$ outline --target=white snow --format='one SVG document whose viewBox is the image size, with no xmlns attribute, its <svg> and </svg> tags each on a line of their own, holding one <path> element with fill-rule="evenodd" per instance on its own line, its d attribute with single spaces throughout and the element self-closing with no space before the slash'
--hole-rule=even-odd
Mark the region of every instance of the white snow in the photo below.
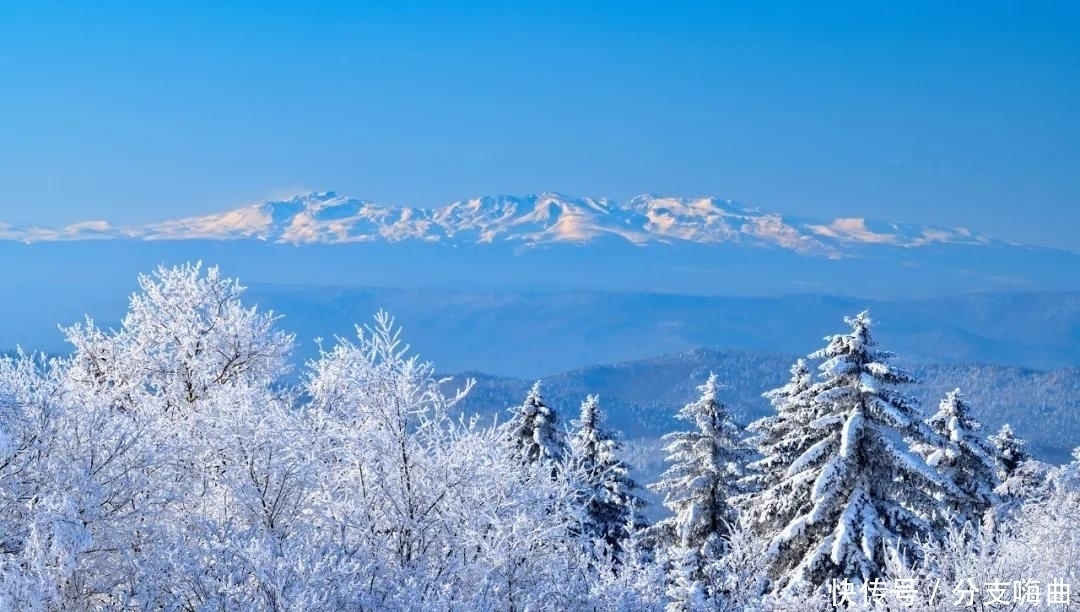
<svg viewBox="0 0 1080 612">
<path fill-rule="evenodd" d="M 836 258 L 852 256 L 854 247 L 867 244 L 915 247 L 939 243 L 979 244 L 993 241 L 962 228 L 957 230 L 890 224 L 870 224 L 864 218 L 842 218 L 818 222 L 797 221 L 784 216 L 710 197 L 684 198 L 641 195 L 621 203 L 606 199 L 574 197 L 552 192 L 531 196 L 482 196 L 431 209 L 386 205 L 340 196 L 333 192 L 315 192 L 285 200 L 260 203 L 218 214 L 189 217 L 130 227 L 114 226 L 105 221 L 85 221 L 62 228 L 18 227 L 0 221 L 0 239 L 32 241 L 75 240 L 94 238 L 130 238 L 156 240 L 256 238 L 281 243 L 343 243 L 382 240 L 453 241 L 459 243 L 519 242 L 527 246 L 548 243 L 586 243 L 608 235 L 636 244 L 682 242 L 705 244 L 731 243 L 792 251 L 803 255 Z"/>
<path fill-rule="evenodd" d="M 808 225 L 807 228 L 817 235 L 848 241 L 879 244 L 897 244 L 897 236 L 873 232 L 866 227 L 866 220 L 862 218 L 837 218 L 827 225 Z"/>
</svg>

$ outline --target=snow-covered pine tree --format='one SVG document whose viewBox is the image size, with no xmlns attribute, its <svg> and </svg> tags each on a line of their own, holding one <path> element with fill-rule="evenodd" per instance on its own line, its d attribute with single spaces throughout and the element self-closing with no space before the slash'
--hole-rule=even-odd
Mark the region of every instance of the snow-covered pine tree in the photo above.
<svg viewBox="0 0 1080 612">
<path fill-rule="evenodd" d="M 669 466 L 657 483 L 652 484 L 649 488 L 664 495 L 664 504 L 674 515 L 655 524 L 653 531 L 660 545 L 675 546 L 700 552 L 698 556 L 704 563 L 721 555 L 724 548 L 724 539 L 738 515 L 730 500 L 741 491 L 739 481 L 743 475 L 748 453 L 739 428 L 733 421 L 728 408 L 717 398 L 717 376 L 711 372 L 706 383 L 698 388 L 702 394 L 698 400 L 683 406 L 676 418 L 692 423 L 697 430 L 670 433 L 663 436 Z"/>
<path fill-rule="evenodd" d="M 570 459 L 581 480 L 580 500 L 585 509 L 588 522 L 586 528 L 593 537 L 601 538 L 617 551 L 628 534 L 628 522 L 645 503 L 635 493 L 638 484 L 629 476 L 629 468 L 617 455 L 621 445 L 618 434 L 604 428 L 604 416 L 600 408 L 598 395 L 590 395 L 582 402 L 579 419 L 573 421 L 574 429 L 570 438 Z"/>
<path fill-rule="evenodd" d="M 1037 497 L 1045 487 L 1048 473 L 1048 466 L 1032 457 L 1026 450 L 1026 441 L 1016 435 L 1009 424 L 1004 424 L 998 433 L 989 437 L 989 442 L 994 454 L 999 484 L 994 491 L 1002 503 L 998 519 L 1015 514 L 1020 504 L 1029 498 Z"/>
<path fill-rule="evenodd" d="M 960 525 L 977 526 L 988 509 L 999 500 L 993 491 L 999 484 L 993 449 L 978 433 L 982 426 L 970 414 L 970 408 L 958 388 L 947 393 L 940 403 L 938 412 L 925 420 L 931 429 L 943 439 L 944 445 L 937 447 L 917 447 L 917 452 L 924 457 L 927 463 L 956 484 L 962 495 L 950 499 L 948 505 L 949 518 Z"/>
<path fill-rule="evenodd" d="M 997 433 L 989 437 L 990 444 L 993 449 L 998 471 L 998 479 L 1003 482 L 1013 475 L 1019 466 L 1032 458 L 1025 448 L 1026 441 L 1016 436 L 1014 431 L 1009 424 L 1005 423 Z"/>
<path fill-rule="evenodd" d="M 555 410 L 545 404 L 541 392 L 541 382 L 536 381 L 521 406 L 509 409 L 516 415 L 509 425 L 508 437 L 514 452 L 523 463 L 535 463 L 540 461 L 561 462 L 566 453 L 566 443 L 564 435 L 557 427 L 558 416 Z"/>
<path fill-rule="evenodd" d="M 743 480 L 745 493 L 735 499 L 743 525 L 760 535 L 770 535 L 782 528 L 801 511 L 805 511 L 810 502 L 806 488 L 793 488 L 785 476 L 791 464 L 815 442 L 814 433 L 807 425 L 815 419 L 811 391 L 813 384 L 810 368 L 804 359 L 799 359 L 791 367 L 791 377 L 788 383 L 763 394 L 776 409 L 776 413 L 751 423 L 747 429 L 755 434 L 748 442 L 755 447 L 761 458 L 749 464 L 747 476 Z"/>
<path fill-rule="evenodd" d="M 892 354 L 879 349 L 870 334 L 872 322 L 866 311 L 846 320 L 852 332 L 827 337 L 828 345 L 809 357 L 825 360 L 819 367 L 823 379 L 812 388 L 814 410 L 819 416 L 807 426 L 816 441 L 791 464 L 781 485 L 810 500 L 810 504 L 773 537 L 769 546 L 770 572 L 777 589 L 794 590 L 810 585 L 821 588 L 835 578 L 862 584 L 883 574 L 886 560 L 933 531 L 930 521 L 942 492 L 958 494 L 955 486 L 924 463 L 908 445 L 940 443 L 939 439 L 919 417 L 915 401 L 892 387 L 915 382 L 915 377 L 888 364 Z"/>
</svg>

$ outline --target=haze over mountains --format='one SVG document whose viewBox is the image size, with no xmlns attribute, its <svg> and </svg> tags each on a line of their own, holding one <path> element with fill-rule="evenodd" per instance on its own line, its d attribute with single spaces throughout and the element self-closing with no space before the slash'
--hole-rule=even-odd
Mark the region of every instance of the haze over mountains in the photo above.
<svg viewBox="0 0 1080 612">
<path fill-rule="evenodd" d="M 87 221 L 57 229 L 0 224 L 0 259 L 13 263 L 10 281 L 28 287 L 43 278 L 60 278 L 83 288 L 80 299 L 92 302 L 95 290 L 130 292 L 136 274 L 158 265 L 201 259 L 251 283 L 419 288 L 568 289 L 747 296 L 817 293 L 865 298 L 933 297 L 967 292 L 1080 291 L 1080 253 L 1003 242 L 965 229 L 891 223 L 862 218 L 808 219 L 771 213 L 712 198 L 636 197 L 626 202 L 548 194 L 521 197 L 491 196 L 460 201 L 435 209 L 388 206 L 322 192 L 246 207 L 215 215 L 169 220 L 138 227 L 117 227 L 105 221 Z"/>
<path fill-rule="evenodd" d="M 1048 370 L 1066 366 L 1080 367 L 1080 292 L 1006 295 L 974 295 L 945 298 L 878 301 L 810 295 L 754 298 L 573 291 L 540 292 L 326 288 L 321 290 L 254 286 L 249 293 L 251 300 L 285 314 L 281 324 L 302 339 L 301 354 L 311 354 L 313 338 L 352 334 L 354 322 L 365 322 L 380 307 L 394 314 L 407 333 L 410 343 L 444 372 L 471 370 L 524 378 L 545 376 L 574 368 L 654 356 L 701 347 L 721 347 L 743 351 L 802 354 L 815 349 L 824 335 L 843 328 L 843 317 L 868 308 L 878 323 L 876 332 L 884 345 L 909 363 L 991 363 Z"/>
<path fill-rule="evenodd" d="M 87 312 L 104 325 L 117 325 L 140 272 L 199 259 L 252 287 L 247 300 L 283 314 L 282 327 L 297 334 L 299 361 L 316 355 L 315 337 L 347 336 L 381 307 L 390 311 L 406 329 L 408 341 L 443 372 L 485 372 L 471 402 L 480 410 L 511 404 L 531 379 L 552 376 L 553 397 L 570 408 L 586 388 L 601 392 L 628 432 L 647 437 L 670 427 L 670 411 L 683 401 L 708 367 L 722 368 L 748 417 L 768 408 L 758 394 L 784 377 L 788 359 L 817 348 L 823 335 L 841 331 L 842 317 L 870 307 L 884 346 L 924 371 L 946 370 L 926 399 L 952 384 L 979 385 L 978 377 L 1006 366 L 1010 389 L 1049 388 L 1049 397 L 1040 404 L 1058 418 L 1075 409 L 1067 401 L 1080 359 L 1080 254 L 1007 242 L 960 228 L 899 224 L 860 218 L 810 219 L 772 213 L 713 198 L 637 197 L 625 202 L 548 193 L 530 196 L 485 196 L 430 209 L 390 206 L 319 192 L 209 215 L 125 228 L 94 220 L 56 229 L 0 224 L 0 259 L 15 297 L 0 302 L 0 350 L 16 346 L 66 353 L 57 325 L 74 323 Z M 1025 411 L 1028 404 L 985 404 L 991 424 Z M 1032 432 L 1035 423 L 1023 423 L 1050 455 L 1065 451 L 1057 438 Z M 987 383 L 973 395 L 988 402 L 1000 386 Z M 629 360 L 646 360 L 619 367 L 600 366 Z"/>
</svg>

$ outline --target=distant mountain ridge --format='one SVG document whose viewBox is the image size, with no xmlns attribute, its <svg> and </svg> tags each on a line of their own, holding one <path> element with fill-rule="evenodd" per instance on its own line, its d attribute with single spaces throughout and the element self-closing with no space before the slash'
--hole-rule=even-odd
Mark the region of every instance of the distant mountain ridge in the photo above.
<svg viewBox="0 0 1080 612">
<path fill-rule="evenodd" d="M 459 244 L 511 243 L 527 247 L 555 243 L 585 244 L 610 237 L 637 245 L 656 243 L 733 244 L 780 249 L 804 255 L 832 258 L 849 257 L 860 244 L 912 248 L 933 245 L 1011 245 L 964 229 L 880 222 L 859 218 L 813 219 L 776 214 L 711 197 L 684 198 L 641 195 L 624 202 L 551 193 L 525 196 L 485 196 L 456 202 L 434 209 L 387 205 L 341 196 L 333 192 L 315 192 L 279 201 L 270 201 L 218 214 L 191 217 L 132 227 L 115 227 L 104 221 L 85 221 L 57 229 L 33 226 L 21 227 L 0 222 L 0 239 L 30 242 L 115 239 L 156 240 L 252 239 L 284 244 L 329 244 L 414 241 Z"/>
</svg>

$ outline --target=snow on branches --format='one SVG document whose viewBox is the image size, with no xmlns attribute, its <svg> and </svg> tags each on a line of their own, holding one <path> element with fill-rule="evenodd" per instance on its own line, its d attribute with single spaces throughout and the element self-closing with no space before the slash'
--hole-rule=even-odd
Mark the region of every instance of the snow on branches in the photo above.
<svg viewBox="0 0 1080 612">
<path fill-rule="evenodd" d="M 446 396 L 433 366 L 411 353 L 392 317 L 384 312 L 304 365 L 298 388 L 283 383 L 294 342 L 273 313 L 244 303 L 240 283 L 196 262 L 143 275 L 119 330 L 100 330 L 91 320 L 63 328 L 74 350 L 53 360 L 21 352 L 0 358 L 0 612 L 11 610 L 557 610 L 827 610 L 826 586 L 838 580 L 869 585 L 879 578 L 899 580 L 957 578 L 1077 581 L 1079 464 L 1056 468 L 1033 460 L 1008 427 L 985 443 L 961 395 L 951 392 L 926 422 L 899 388 L 915 381 L 875 344 L 866 312 L 847 320 L 852 331 L 827 338 L 816 377 L 807 360 L 794 363 L 788 383 L 766 394 L 777 412 L 749 425 L 759 457 L 753 463 L 712 373 L 678 415 L 688 430 L 665 435 L 668 468 L 651 489 L 662 494 L 669 516 L 646 528 L 631 468 L 620 459 L 619 435 L 608 428 L 597 396 L 587 396 L 568 434 L 536 384 L 506 423 L 488 423 L 461 413 L 460 401 L 471 387 Z M 979 532 L 970 525 L 987 506 L 993 520 Z"/>
</svg>

